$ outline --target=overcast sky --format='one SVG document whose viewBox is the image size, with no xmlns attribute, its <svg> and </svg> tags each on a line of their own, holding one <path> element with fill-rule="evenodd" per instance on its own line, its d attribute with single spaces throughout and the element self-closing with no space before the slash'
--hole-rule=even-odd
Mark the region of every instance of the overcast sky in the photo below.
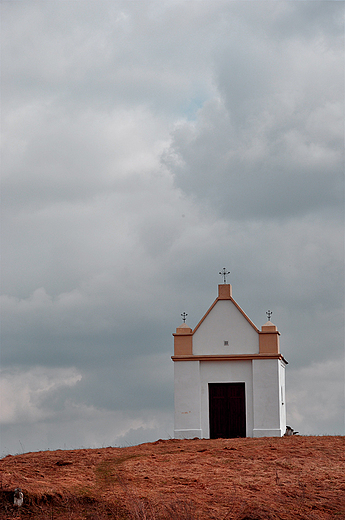
<svg viewBox="0 0 345 520">
<path fill-rule="evenodd" d="M 344 136 L 344 3 L 335 1 L 112 1 L 2 1 L 1 167 L 2 171 L 2 248 L 1 455 L 37 450 L 135 444 L 173 436 L 173 332 L 181 322 L 180 313 L 188 312 L 187 324 L 194 328 L 216 297 L 222 267 L 229 269 L 234 298 L 259 328 L 265 321 L 268 308 L 281 334 L 281 350 L 287 361 L 287 423 L 303 434 L 344 434 L 344 414 L 344 247 L 343 208 Z"/>
</svg>

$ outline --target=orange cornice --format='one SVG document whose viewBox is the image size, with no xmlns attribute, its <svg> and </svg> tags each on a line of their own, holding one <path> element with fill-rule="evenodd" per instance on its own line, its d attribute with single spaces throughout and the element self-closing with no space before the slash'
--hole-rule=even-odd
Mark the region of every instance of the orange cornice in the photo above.
<svg viewBox="0 0 345 520">
<path fill-rule="evenodd" d="M 282 360 L 286 364 L 288 364 L 282 354 L 227 354 L 222 354 L 218 355 L 183 355 L 173 356 L 170 358 L 174 361 L 229 361 L 240 360 L 273 359 L 278 359 Z"/>
<path fill-rule="evenodd" d="M 246 314 L 232 297 L 228 298 L 231 302 L 232 302 L 245 318 L 258 334 L 260 332 L 259 330 Z M 222 300 L 223 302 L 224 298 L 221 298 L 217 297 L 216 299 L 208 310 L 196 326 L 193 331 L 193 335 L 203 322 L 214 307 L 218 301 Z"/>
</svg>

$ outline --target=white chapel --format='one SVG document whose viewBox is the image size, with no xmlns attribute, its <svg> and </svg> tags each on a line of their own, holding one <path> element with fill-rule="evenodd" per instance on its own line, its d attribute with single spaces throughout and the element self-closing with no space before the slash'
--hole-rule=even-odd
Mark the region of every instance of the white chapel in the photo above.
<svg viewBox="0 0 345 520">
<path fill-rule="evenodd" d="M 218 285 L 218 296 L 193 331 L 184 322 L 174 332 L 174 383 L 175 415 L 174 438 L 221 438 L 283 436 L 286 430 L 285 369 L 287 362 L 279 351 L 279 333 L 276 326 L 270 320 L 259 330 L 232 297 L 232 286 L 226 283 Z"/>
</svg>

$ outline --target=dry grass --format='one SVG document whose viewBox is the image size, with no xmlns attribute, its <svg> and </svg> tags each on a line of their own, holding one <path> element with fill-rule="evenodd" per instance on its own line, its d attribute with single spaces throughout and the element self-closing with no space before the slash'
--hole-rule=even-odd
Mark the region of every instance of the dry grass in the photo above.
<svg viewBox="0 0 345 520">
<path fill-rule="evenodd" d="M 197 440 L 169 440 L 125 448 L 115 448 L 29 453 L 0 459 L 1 499 L 0 520 L 18 519 L 57 520 L 209 520 L 213 519 L 222 520 L 320 520 L 345 519 L 344 437 L 295 437 L 280 438 Z M 13 490 L 20 486 L 24 493 L 24 504 L 20 509 L 13 507 Z"/>
</svg>

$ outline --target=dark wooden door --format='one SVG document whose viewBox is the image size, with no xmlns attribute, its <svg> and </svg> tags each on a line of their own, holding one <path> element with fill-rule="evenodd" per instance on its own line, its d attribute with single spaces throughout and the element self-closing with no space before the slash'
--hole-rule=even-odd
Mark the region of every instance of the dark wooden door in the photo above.
<svg viewBox="0 0 345 520">
<path fill-rule="evenodd" d="M 245 400 L 245 383 L 209 383 L 209 408 L 210 430 L 210 438 L 233 438 L 246 436 L 246 423 Z"/>
</svg>

